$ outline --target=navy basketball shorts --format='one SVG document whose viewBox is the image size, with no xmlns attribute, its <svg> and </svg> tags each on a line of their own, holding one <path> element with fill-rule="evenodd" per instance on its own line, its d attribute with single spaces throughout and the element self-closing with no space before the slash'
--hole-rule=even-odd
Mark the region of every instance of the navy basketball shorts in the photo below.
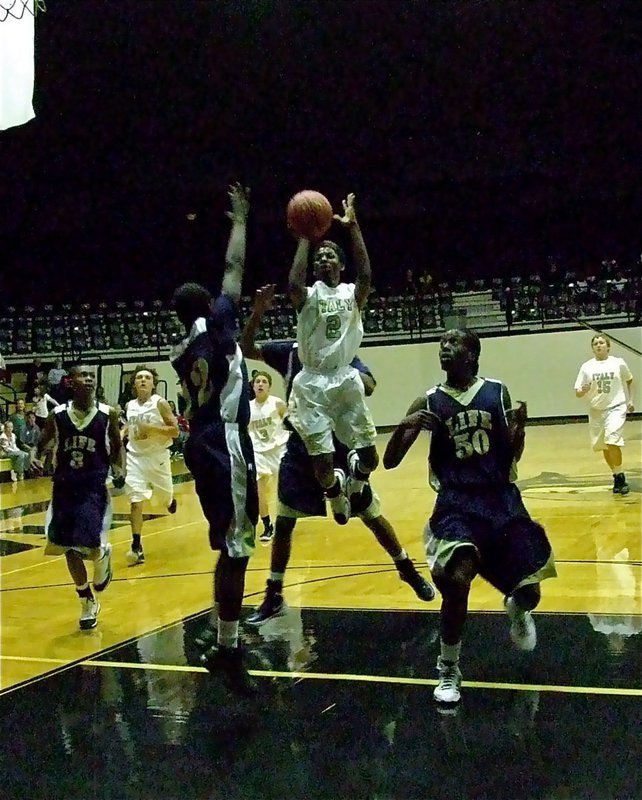
<svg viewBox="0 0 642 800">
<path fill-rule="evenodd" d="M 325 494 L 316 478 L 310 457 L 298 433 L 292 431 L 280 464 L 278 480 L 278 502 L 277 515 L 293 519 L 309 517 L 323 517 L 327 515 Z M 381 515 L 379 499 L 371 488 L 370 484 L 366 482 L 360 497 L 352 506 L 352 516 L 358 516 L 365 520 L 375 518 Z M 347 448 L 335 441 L 335 465 L 347 472 Z"/>
<path fill-rule="evenodd" d="M 84 480 L 80 475 L 77 480 L 53 481 L 52 499 L 46 514 L 45 529 L 47 540 L 45 555 L 58 555 L 72 549 L 84 555 L 90 556 L 107 542 L 107 535 L 110 529 L 112 516 L 111 500 L 103 476 L 96 480 Z"/>
<path fill-rule="evenodd" d="M 215 422 L 191 434 L 185 446 L 185 462 L 195 479 L 195 488 L 204 514 L 209 524 L 209 539 L 212 549 L 224 551 L 232 558 L 250 557 L 255 547 L 255 529 L 258 519 L 258 497 L 253 449 L 248 431 L 236 423 Z"/>
<path fill-rule="evenodd" d="M 477 487 L 466 489 L 443 489 L 438 495 L 434 510 L 425 531 L 425 542 L 428 563 L 432 569 L 448 570 L 448 563 L 460 548 L 473 547 L 477 555 L 479 574 L 506 596 L 518 588 L 556 575 L 552 548 L 543 527 L 532 519 L 525 507 L 518 489 L 513 483 L 499 488 Z"/>
</svg>

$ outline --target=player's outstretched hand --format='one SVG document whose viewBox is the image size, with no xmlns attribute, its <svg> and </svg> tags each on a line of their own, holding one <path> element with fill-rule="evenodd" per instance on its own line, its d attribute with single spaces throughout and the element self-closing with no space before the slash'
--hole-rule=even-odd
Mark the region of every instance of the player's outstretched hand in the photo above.
<svg viewBox="0 0 642 800">
<path fill-rule="evenodd" d="M 250 191 L 249 187 L 244 187 L 238 182 L 229 187 L 228 193 L 231 205 L 231 210 L 226 212 L 226 215 L 235 222 L 245 222 L 248 216 L 250 204 L 249 199 L 250 195 Z"/>
<path fill-rule="evenodd" d="M 276 284 L 268 284 L 261 287 L 256 291 L 253 306 L 253 312 L 256 314 L 263 314 L 272 308 L 273 304 L 276 287 Z"/>
<path fill-rule="evenodd" d="M 514 457 L 516 461 L 520 460 L 524 451 L 525 441 L 525 426 L 528 418 L 527 405 L 525 401 L 517 401 L 517 405 L 507 411 L 508 428 Z"/>
<path fill-rule="evenodd" d="M 400 425 L 408 430 L 425 430 L 432 431 L 436 430 L 438 426 L 442 424 L 440 418 L 435 414 L 425 409 L 422 409 L 408 415 L 401 421 Z"/>
<path fill-rule="evenodd" d="M 355 193 L 350 193 L 345 200 L 342 201 L 343 212 L 343 216 L 337 214 L 333 215 L 333 219 L 345 226 L 355 225 L 357 221 L 356 217 L 355 198 Z"/>
</svg>

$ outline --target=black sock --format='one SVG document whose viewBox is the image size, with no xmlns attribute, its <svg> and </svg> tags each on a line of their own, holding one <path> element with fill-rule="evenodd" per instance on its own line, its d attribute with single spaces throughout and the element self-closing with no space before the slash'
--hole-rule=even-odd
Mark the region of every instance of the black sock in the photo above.
<svg viewBox="0 0 642 800">
<path fill-rule="evenodd" d="M 325 493 L 328 498 L 333 498 L 339 496 L 341 489 L 341 485 L 339 479 L 336 477 L 333 486 L 325 490 Z"/>
<path fill-rule="evenodd" d="M 133 534 L 132 537 L 132 549 L 134 550 L 138 550 L 142 549 L 141 542 L 141 534 Z"/>
<path fill-rule="evenodd" d="M 89 585 L 83 589 L 76 589 L 77 593 L 80 598 L 93 600 L 94 596 L 92 592 L 91 588 Z"/>
<path fill-rule="evenodd" d="M 270 516 L 268 513 L 268 515 L 261 518 L 265 529 L 267 529 L 271 527 L 271 523 Z"/>
<path fill-rule="evenodd" d="M 359 464 L 354 471 L 354 477 L 358 480 L 366 482 L 369 480 L 370 475 L 370 471 L 365 472 Z"/>
</svg>

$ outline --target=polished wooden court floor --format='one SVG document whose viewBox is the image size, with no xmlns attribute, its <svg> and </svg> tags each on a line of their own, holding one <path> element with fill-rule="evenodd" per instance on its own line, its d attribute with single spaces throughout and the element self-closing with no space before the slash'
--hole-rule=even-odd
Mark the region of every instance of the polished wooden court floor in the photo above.
<svg viewBox="0 0 642 800">
<path fill-rule="evenodd" d="M 457 714 L 439 715 L 432 701 L 438 643 L 438 600 L 423 604 L 399 578 L 388 557 L 357 519 L 342 528 L 323 518 L 298 522 L 286 584 L 287 614 L 243 635 L 263 691 L 252 705 L 231 696 L 200 667 L 192 636 L 203 626 L 210 603 L 213 556 L 206 543 L 206 529 L 189 475 L 180 461 L 174 462 L 178 510 L 174 517 L 150 506 L 144 529 L 146 564 L 132 568 L 124 563 L 130 540 L 126 497 L 114 497 L 113 551 L 115 579 L 103 596 L 98 628 L 85 633 L 78 630 L 79 606 L 62 558 L 44 558 L 42 525 L 51 485 L 47 478 L 0 486 L 1 609 L 0 738 L 2 797 L 217 798 L 418 798 L 437 797 L 630 798 L 642 796 L 640 773 L 642 718 L 642 559 L 641 548 L 642 420 L 627 422 L 625 465 L 632 491 L 627 497 L 613 496 L 605 462 L 589 450 L 587 424 L 530 425 L 518 482 L 529 510 L 546 527 L 557 558 L 558 578 L 545 582 L 537 619 L 539 640 L 534 655 L 512 652 L 500 595 L 480 579 L 474 584 L 462 654 L 463 702 Z M 427 440 L 418 442 L 397 471 L 378 470 L 373 482 L 404 546 L 425 571 L 421 532 L 435 500 L 426 480 Z M 261 601 L 269 560 L 269 546 L 257 545 L 246 583 L 246 609 Z"/>
</svg>

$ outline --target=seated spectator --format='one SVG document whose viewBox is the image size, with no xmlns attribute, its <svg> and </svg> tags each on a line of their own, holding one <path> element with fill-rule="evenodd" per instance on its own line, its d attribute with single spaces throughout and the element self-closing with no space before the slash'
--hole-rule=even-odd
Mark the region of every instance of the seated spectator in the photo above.
<svg viewBox="0 0 642 800">
<path fill-rule="evenodd" d="M 26 425 L 25 401 L 22 399 L 17 399 L 15 406 L 15 412 L 8 417 L 7 421 L 12 422 L 12 429 L 19 445 L 22 443 L 22 438 Z"/>
<path fill-rule="evenodd" d="M 22 447 L 29 455 L 29 469 L 35 458 L 37 446 L 41 436 L 41 431 L 36 422 L 36 415 L 34 411 L 28 411 L 26 415 L 26 427 L 23 436 Z"/>
<path fill-rule="evenodd" d="M 29 467 L 30 461 L 30 454 L 22 447 L 20 447 L 13 429 L 13 423 L 8 420 L 3 425 L 2 433 L 0 435 L 0 457 L 6 457 L 11 459 L 11 481 L 23 480 L 25 471 Z"/>
</svg>

